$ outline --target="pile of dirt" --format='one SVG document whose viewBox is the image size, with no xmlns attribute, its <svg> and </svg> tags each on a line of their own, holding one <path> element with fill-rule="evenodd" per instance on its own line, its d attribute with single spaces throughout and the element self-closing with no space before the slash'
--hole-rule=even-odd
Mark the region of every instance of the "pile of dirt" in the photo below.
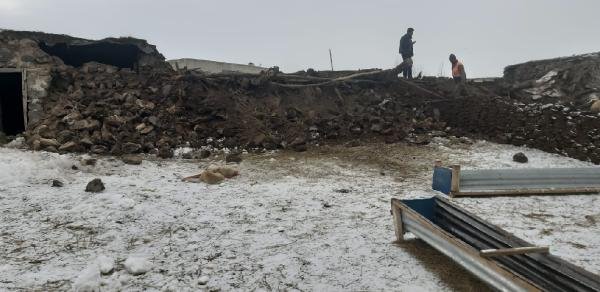
<svg viewBox="0 0 600 292">
<path fill-rule="evenodd" d="M 302 151 L 311 143 L 320 143 L 325 140 L 353 139 L 382 136 L 389 142 L 402 141 L 411 135 L 445 129 L 445 124 L 424 116 L 425 99 L 429 98 L 405 83 L 386 80 L 370 80 L 327 83 L 323 85 L 297 86 L 286 81 L 297 81 L 300 76 L 288 76 L 271 72 L 260 75 L 203 75 L 191 72 L 179 72 L 160 70 L 132 70 L 91 62 L 77 68 L 67 66 L 52 72 L 52 81 L 48 95 L 43 101 L 43 115 L 37 122 L 30 124 L 26 134 L 27 142 L 33 149 L 64 152 L 87 152 L 118 155 L 134 153 L 156 153 L 164 157 L 171 157 L 173 148 L 184 146 L 199 147 L 203 146 L 271 149 L 286 148 Z"/>
<path fill-rule="evenodd" d="M 593 53 L 584 55 L 535 61 L 505 67 L 504 80 L 506 82 L 505 93 L 523 102 L 529 103 L 533 102 L 542 103 L 558 103 L 582 109 L 589 110 L 592 104 L 600 99 L 600 53 Z"/>
<path fill-rule="evenodd" d="M 599 127 L 600 119 L 598 115 L 584 112 L 558 104 L 525 104 L 505 98 L 492 95 L 472 95 L 449 101 L 445 101 L 434 105 L 441 111 L 441 119 L 447 122 L 453 129 L 453 134 L 479 137 L 500 143 L 511 144 L 519 146 L 524 145 L 551 153 L 555 153 L 595 163 L 600 163 L 600 133 Z"/>
</svg>

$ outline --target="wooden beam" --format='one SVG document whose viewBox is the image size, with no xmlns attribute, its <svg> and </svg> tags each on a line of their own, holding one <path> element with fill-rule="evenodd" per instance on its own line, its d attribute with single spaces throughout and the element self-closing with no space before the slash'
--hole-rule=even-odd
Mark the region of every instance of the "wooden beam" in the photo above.
<svg viewBox="0 0 600 292">
<path fill-rule="evenodd" d="M 396 237 L 397 237 L 397 242 L 401 242 L 404 241 L 404 231 L 402 223 L 402 215 L 401 209 L 392 202 L 392 206 L 391 208 L 393 219 Z"/>
<path fill-rule="evenodd" d="M 489 249 L 480 251 L 480 256 L 485 257 L 507 256 L 510 255 L 518 255 L 532 253 L 549 253 L 549 246 L 536 246 L 534 247 L 518 247 L 514 248 L 496 249 Z"/>
<path fill-rule="evenodd" d="M 451 166 L 452 171 L 451 186 L 451 194 L 458 193 L 460 192 L 460 172 L 461 168 L 460 165 L 455 165 Z"/>
</svg>

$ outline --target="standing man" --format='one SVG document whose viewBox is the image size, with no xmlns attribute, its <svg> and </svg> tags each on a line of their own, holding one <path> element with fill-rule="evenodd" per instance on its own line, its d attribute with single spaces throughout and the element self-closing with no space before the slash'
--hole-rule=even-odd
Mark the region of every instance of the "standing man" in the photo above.
<svg viewBox="0 0 600 292">
<path fill-rule="evenodd" d="M 413 63 L 412 58 L 414 54 L 413 51 L 413 46 L 416 42 L 412 40 L 414 29 L 409 27 L 406 34 L 401 38 L 400 43 L 399 53 L 402 55 L 403 61 L 405 65 L 403 69 L 403 77 L 408 79 L 412 79 L 412 67 Z"/>
<path fill-rule="evenodd" d="M 462 84 L 466 83 L 466 73 L 464 67 L 464 66 L 457 58 L 454 54 L 450 54 L 449 59 L 451 63 L 452 67 L 452 76 L 455 82 L 455 83 L 460 84 L 458 83 Z"/>
<path fill-rule="evenodd" d="M 452 67 L 452 76 L 454 80 L 456 85 L 453 92 L 453 96 L 464 95 L 468 95 L 469 93 L 466 86 L 466 74 L 464 66 L 457 58 L 453 53 L 449 57 Z"/>
</svg>

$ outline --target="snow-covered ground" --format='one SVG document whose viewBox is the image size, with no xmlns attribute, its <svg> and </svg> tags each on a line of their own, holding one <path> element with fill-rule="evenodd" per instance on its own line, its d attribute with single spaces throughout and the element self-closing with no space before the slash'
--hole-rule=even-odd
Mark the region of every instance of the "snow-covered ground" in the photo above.
<svg viewBox="0 0 600 292">
<path fill-rule="evenodd" d="M 486 289 L 481 282 L 460 269 L 457 265 L 418 239 L 395 245 L 389 206 L 390 198 L 428 197 L 436 194 L 430 190 L 431 164 L 436 159 L 471 167 L 592 166 L 586 163 L 529 149 L 483 142 L 469 145 L 437 138 L 430 146 L 417 146 L 374 144 L 352 148 L 323 147 L 304 153 L 281 152 L 245 155 L 239 167 L 241 175 L 216 186 L 182 182 L 180 178 L 198 173 L 210 164 L 223 163 L 221 157 L 204 160 L 147 160 L 138 166 L 126 165 L 114 158 L 100 157 L 95 167 L 80 164 L 81 156 L 0 148 L 0 289 L 51 290 L 169 290 L 174 291 L 223 290 L 354 291 L 358 290 L 431 291 L 451 290 L 480 291 Z M 600 207 L 595 195 L 582 196 L 458 199 L 454 201 L 480 216 L 536 244 L 549 244 L 553 253 L 596 273 L 600 272 Z M 98 177 L 107 185 L 102 193 L 84 193 L 86 183 Z M 522 166 L 512 162 L 512 154 L 524 150 L 531 162 Z M 53 178 L 65 182 L 62 188 L 50 187 Z"/>
</svg>

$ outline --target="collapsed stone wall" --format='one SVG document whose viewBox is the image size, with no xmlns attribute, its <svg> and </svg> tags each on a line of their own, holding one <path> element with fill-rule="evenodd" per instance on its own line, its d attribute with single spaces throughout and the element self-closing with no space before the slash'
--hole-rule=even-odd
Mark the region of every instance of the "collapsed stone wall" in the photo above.
<svg viewBox="0 0 600 292">
<path fill-rule="evenodd" d="M 389 142 L 401 141 L 412 134 L 444 128 L 444 124 L 423 115 L 423 104 L 419 93 L 399 82 L 377 82 L 347 83 L 291 88 L 272 83 L 269 76 L 212 76 L 156 70 L 137 72 L 97 63 L 89 63 L 79 68 L 64 68 L 52 71 L 52 83 L 48 96 L 44 101 L 44 114 L 26 133 L 27 143 L 35 149 L 54 151 L 75 151 L 117 155 L 142 152 L 157 153 L 167 158 L 175 147 L 186 146 L 198 147 L 208 145 L 224 147 L 264 148 L 271 149 L 288 147 L 297 150 L 305 150 L 308 144 L 333 139 L 349 139 L 382 136 Z"/>
<path fill-rule="evenodd" d="M 520 146 L 524 145 L 551 153 L 555 153 L 598 164 L 600 163 L 600 117 L 596 114 L 581 111 L 558 104 L 524 104 L 500 97 L 480 95 L 465 97 L 431 105 L 440 110 L 441 118 L 454 128 L 455 134 L 462 135 L 478 136 L 496 142 Z"/>
</svg>

